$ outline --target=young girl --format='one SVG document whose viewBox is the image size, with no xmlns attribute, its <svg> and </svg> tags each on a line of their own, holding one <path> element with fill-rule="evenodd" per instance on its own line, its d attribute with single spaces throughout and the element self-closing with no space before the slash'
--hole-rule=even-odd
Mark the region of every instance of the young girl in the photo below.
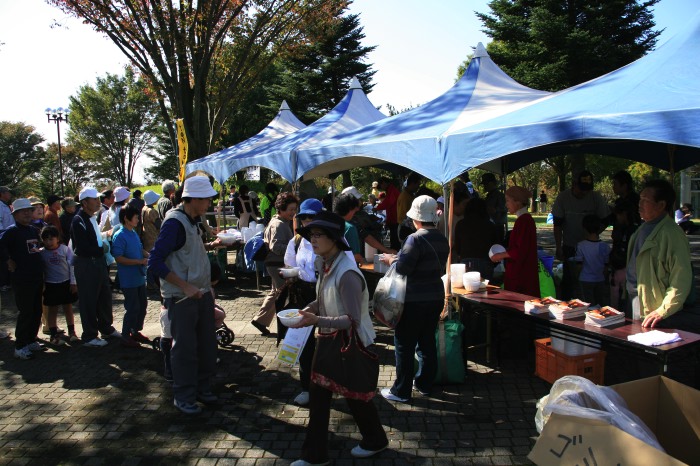
<svg viewBox="0 0 700 466">
<path fill-rule="evenodd" d="M 506 258 L 506 266 L 503 289 L 536 297 L 540 297 L 536 230 L 536 226 L 532 217 L 528 212 L 529 198 L 530 194 L 527 189 L 519 186 L 512 186 L 506 190 L 505 195 L 508 212 L 517 216 L 510 237 L 507 251 L 495 254 L 490 258 L 495 264 Z"/>
<path fill-rule="evenodd" d="M 43 304 L 48 307 L 47 316 L 47 323 L 50 334 L 50 342 L 57 345 L 61 343 L 57 325 L 57 317 L 59 306 L 63 308 L 69 335 L 70 342 L 79 342 L 80 338 L 76 335 L 74 323 L 74 315 L 72 305 L 77 299 L 77 287 L 72 265 L 73 253 L 71 249 L 60 242 L 60 233 L 55 226 L 50 225 L 43 228 L 40 234 L 41 239 L 44 245 L 40 252 L 44 267 L 45 285 L 43 299 Z"/>
<path fill-rule="evenodd" d="M 125 313 L 122 326 L 123 345 L 127 347 L 139 347 L 139 343 L 147 343 L 151 341 L 141 333 L 145 319 L 147 304 L 145 272 L 149 253 L 144 250 L 138 234 L 135 230 L 139 221 L 139 213 L 136 208 L 128 205 L 121 208 L 119 212 L 119 221 L 123 227 L 115 233 L 112 239 L 112 253 L 117 263 L 117 271 L 124 298 Z"/>
</svg>

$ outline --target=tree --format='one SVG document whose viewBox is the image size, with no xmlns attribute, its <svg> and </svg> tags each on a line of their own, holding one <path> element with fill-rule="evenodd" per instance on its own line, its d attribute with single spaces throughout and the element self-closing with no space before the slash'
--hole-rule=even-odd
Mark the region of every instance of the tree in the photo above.
<svg viewBox="0 0 700 466">
<path fill-rule="evenodd" d="M 261 73 L 282 50 L 299 42 L 304 38 L 303 31 L 312 25 L 322 23 L 347 3 L 343 0 L 201 0 L 194 2 L 175 2 L 168 0 L 135 1 L 131 0 L 47 0 L 66 12 L 81 19 L 109 37 L 150 82 L 159 99 L 161 115 L 170 133 L 171 140 L 175 141 L 173 118 L 183 118 L 188 141 L 190 161 L 208 154 L 216 144 L 229 112 L 256 83 Z"/>
<path fill-rule="evenodd" d="M 154 162 L 144 170 L 147 177 L 147 184 L 159 184 L 168 179 L 175 180 L 179 177 L 179 164 L 175 149 L 166 129 L 163 127 L 156 133 L 155 140 L 156 142 L 154 151 L 149 156 Z"/>
<path fill-rule="evenodd" d="M 484 26 L 483 31 L 494 40 L 487 47 L 490 56 L 506 73 L 524 85 L 541 90 L 558 91 L 600 76 L 636 60 L 654 48 L 660 31 L 654 31 L 655 24 L 651 8 L 660 0 L 493 0 L 488 4 L 492 14 L 476 13 Z M 579 156 L 562 163 L 549 163 L 557 170 L 564 167 L 577 173 L 585 164 L 585 157 Z M 566 172 L 560 172 L 560 187 L 565 186 L 564 177 Z"/>
<path fill-rule="evenodd" d="M 269 101 L 272 106 L 278 106 L 282 99 L 286 99 L 298 118 L 308 124 L 314 121 L 325 114 L 338 104 L 347 93 L 350 80 L 356 75 L 362 86 L 365 93 L 369 93 L 373 87 L 372 78 L 376 72 L 371 69 L 372 65 L 365 62 L 367 55 L 374 50 L 377 46 L 362 46 L 361 42 L 365 37 L 357 14 L 348 14 L 343 16 L 344 10 L 339 10 L 337 16 L 328 22 L 316 25 L 309 31 L 310 39 L 308 43 L 299 47 L 282 61 L 281 66 L 283 70 L 278 83 L 271 87 Z"/>
<path fill-rule="evenodd" d="M 152 147 L 154 135 L 159 125 L 157 103 L 149 93 L 147 83 L 143 80 L 137 78 L 133 69 L 126 67 L 124 77 L 108 74 L 103 78 L 98 78 L 95 87 L 85 85 L 80 88 L 77 96 L 70 97 L 71 123 L 68 135 L 68 142 L 74 145 L 90 160 L 97 175 L 114 180 L 121 185 L 131 186 L 135 165 L 141 155 Z"/>
<path fill-rule="evenodd" d="M 44 149 L 38 145 L 44 141 L 42 136 L 35 132 L 35 127 L 19 122 L 0 121 L 0 185 L 7 186 L 21 193 L 27 192 L 27 184 L 32 176 L 40 169 L 44 155 Z"/>
</svg>

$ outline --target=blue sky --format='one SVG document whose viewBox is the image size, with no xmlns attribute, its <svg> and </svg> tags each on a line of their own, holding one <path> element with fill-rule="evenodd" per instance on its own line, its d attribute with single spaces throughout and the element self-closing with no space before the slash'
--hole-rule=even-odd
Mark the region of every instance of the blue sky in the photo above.
<svg viewBox="0 0 700 466">
<path fill-rule="evenodd" d="M 56 126 L 47 122 L 43 109 L 68 105 L 68 97 L 75 94 L 79 86 L 94 83 L 96 78 L 107 73 L 120 73 L 126 61 L 112 43 L 78 21 L 66 18 L 59 10 L 46 4 L 43 0 L 0 0 L 0 63 L 0 89 L 4 90 L 0 107 L 0 120 L 21 121 L 34 126 L 49 142 L 56 142 Z M 457 68 L 478 42 L 488 42 L 473 11 L 488 12 L 487 0 L 436 0 L 430 3 L 423 0 L 355 0 L 350 10 L 359 13 L 366 37 L 364 45 L 376 45 L 377 49 L 369 56 L 376 72 L 374 90 L 367 96 L 386 113 L 385 104 L 389 103 L 399 109 L 424 103 L 443 93 L 454 83 Z M 659 45 L 690 21 L 700 9 L 698 0 L 661 0 L 654 10 L 657 29 L 666 28 L 660 39 Z M 55 20 L 65 23 L 65 27 L 51 27 Z"/>
</svg>

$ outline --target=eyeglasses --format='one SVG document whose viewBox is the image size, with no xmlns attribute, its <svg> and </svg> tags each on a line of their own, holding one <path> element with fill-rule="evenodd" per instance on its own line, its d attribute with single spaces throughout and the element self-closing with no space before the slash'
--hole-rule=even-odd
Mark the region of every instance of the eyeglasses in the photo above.
<svg viewBox="0 0 700 466">
<path fill-rule="evenodd" d="M 324 233 L 310 233 L 309 236 L 310 238 L 317 239 L 323 237 L 328 237 L 328 235 Z"/>
</svg>

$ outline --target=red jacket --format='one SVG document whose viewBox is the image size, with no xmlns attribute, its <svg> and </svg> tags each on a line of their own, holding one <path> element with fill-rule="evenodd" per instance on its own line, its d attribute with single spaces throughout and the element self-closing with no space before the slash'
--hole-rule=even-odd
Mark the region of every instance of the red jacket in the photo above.
<svg viewBox="0 0 700 466">
<path fill-rule="evenodd" d="M 385 198 L 380 203 L 376 205 L 375 209 L 379 211 L 384 210 L 386 211 L 386 225 L 394 225 L 398 223 L 397 216 L 397 201 L 400 193 L 396 187 L 392 184 L 388 184 L 385 194 Z"/>
<path fill-rule="evenodd" d="M 530 213 L 524 213 L 517 218 L 510 236 L 507 251 L 510 257 L 506 262 L 505 266 L 504 289 L 540 298 L 538 264 L 536 225 Z"/>
</svg>

